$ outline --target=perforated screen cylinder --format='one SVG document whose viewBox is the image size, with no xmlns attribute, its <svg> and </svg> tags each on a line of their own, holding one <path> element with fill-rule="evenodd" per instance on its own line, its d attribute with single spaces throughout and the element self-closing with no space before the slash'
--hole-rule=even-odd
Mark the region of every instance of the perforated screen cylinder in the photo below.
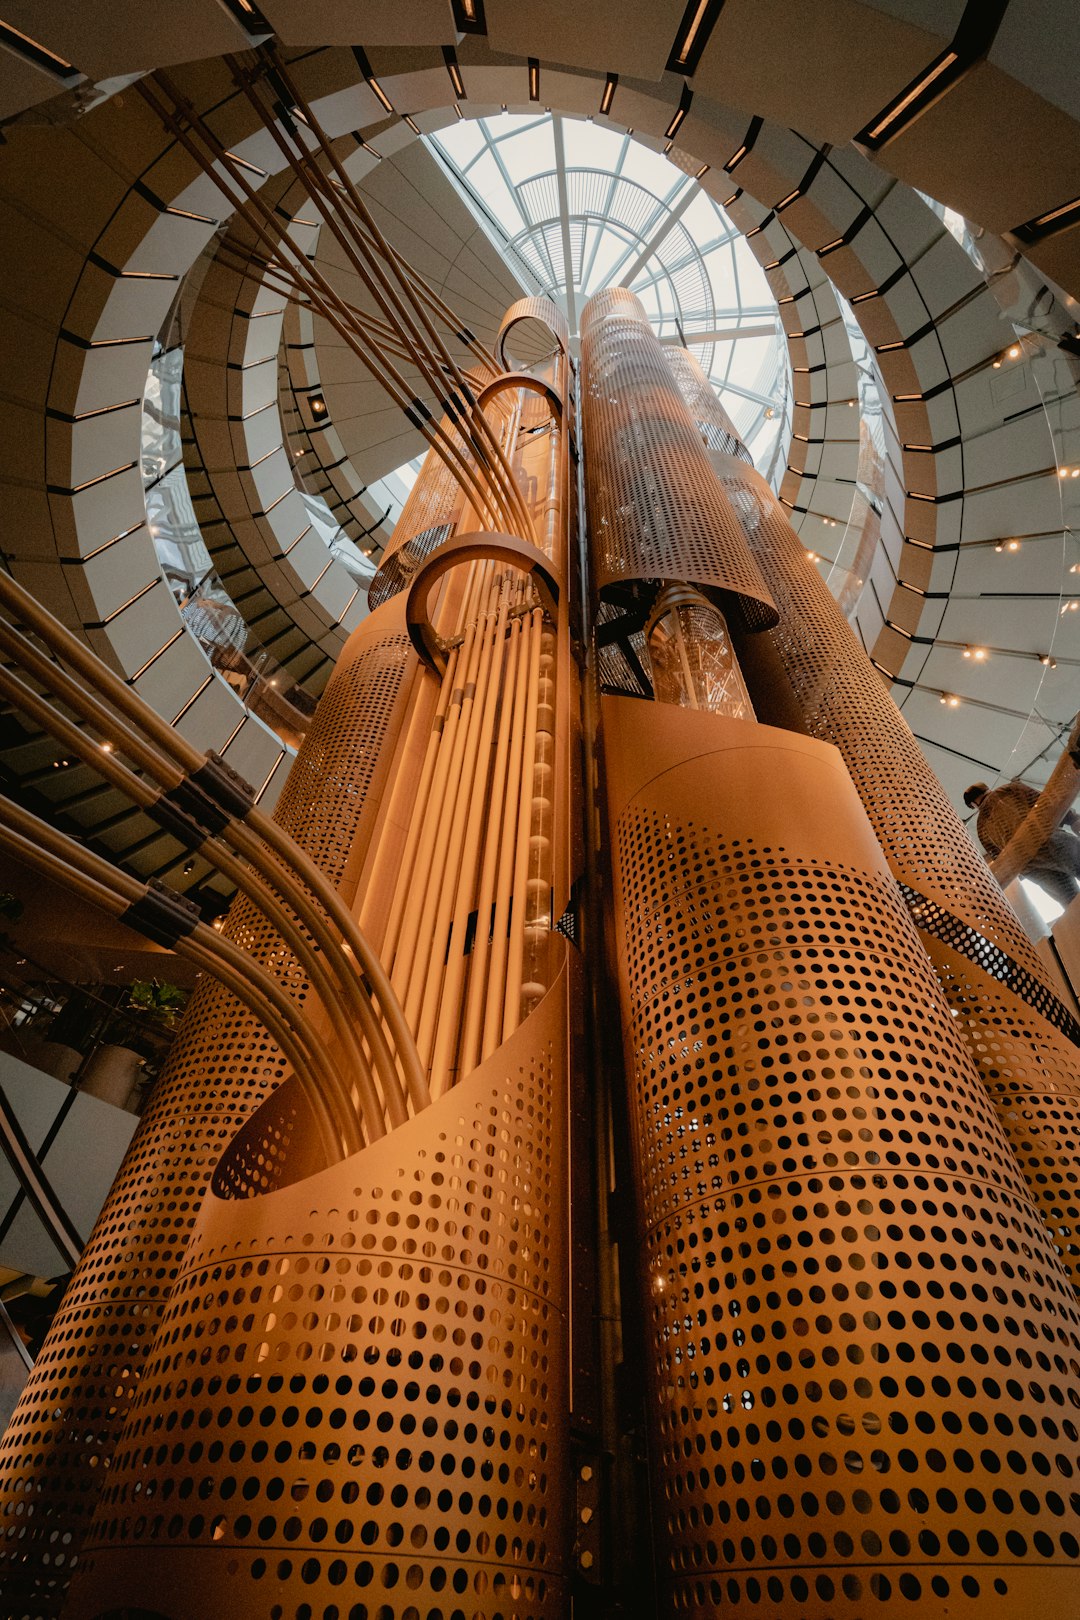
<svg viewBox="0 0 1080 1620">
<path fill-rule="evenodd" d="M 643 580 L 676 580 L 722 590 L 737 602 L 748 627 L 759 628 L 776 623 L 775 607 L 738 522 L 712 472 L 707 451 L 638 298 L 625 288 L 609 288 L 591 298 L 582 317 L 582 404 L 593 585 L 600 595 L 621 583 Z"/>
<path fill-rule="evenodd" d="M 179 1034 L 0 1446 L 0 1586 L 9 1614 L 49 1615 L 58 1611 L 191 1232 L 194 1218 L 216 1163 L 237 1130 L 281 1081 L 285 1064 L 258 1022 L 215 982 L 204 979 L 197 988 Z M 418 665 L 395 608 L 377 624 L 365 620 L 342 655 L 289 776 L 275 818 L 299 841 L 332 881 L 339 881 L 359 835 L 384 746 L 394 730 L 408 673 Z M 291 995 L 302 1001 L 308 988 L 301 970 L 262 914 L 240 896 L 230 910 L 225 933 L 272 970 Z"/>
<path fill-rule="evenodd" d="M 565 942 L 553 989 L 513 1036 L 456 1088 L 382 1140 L 326 1170 L 311 1166 L 301 1101 L 287 1082 L 227 1151 L 198 1221 L 112 1468 L 66 1616 L 87 1620 L 115 1611 L 197 1620 L 449 1620 L 449 1616 L 564 1620 L 567 1519 L 566 1045 L 569 961 Z"/>
<path fill-rule="evenodd" d="M 1080 1315 L 1071 1289 L 835 749 L 792 733 L 631 699 L 603 698 L 602 741 L 612 861 L 619 984 L 641 1227 L 653 1512 L 664 1615 L 864 1620 L 930 1615 L 954 1620 L 1004 1620 L 1080 1609 L 1080 1497 L 1075 1490 L 1080 1412 Z"/>
<path fill-rule="evenodd" d="M 1080 1032 L 1005 897 L 975 849 L 908 726 L 763 479 L 740 461 L 715 455 L 713 463 L 779 604 L 783 618 L 773 637 L 811 734 L 835 743 L 844 758 L 892 870 L 907 895 L 912 914 L 1040 1210 L 1075 1279 L 1080 1281 Z"/>
<path fill-rule="evenodd" d="M 715 390 L 696 358 L 688 349 L 675 346 L 663 345 L 665 359 L 707 449 L 733 455 L 753 466 L 752 456 L 740 439 L 733 423 L 718 398 Z"/>
</svg>

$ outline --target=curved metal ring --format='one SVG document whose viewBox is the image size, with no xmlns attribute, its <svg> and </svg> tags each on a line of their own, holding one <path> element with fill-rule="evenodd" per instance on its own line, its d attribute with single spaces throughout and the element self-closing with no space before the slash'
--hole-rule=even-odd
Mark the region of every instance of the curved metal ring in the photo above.
<svg viewBox="0 0 1080 1620">
<path fill-rule="evenodd" d="M 483 386 L 476 398 L 476 408 L 482 409 L 501 392 L 510 388 L 522 388 L 544 397 L 551 403 L 556 420 L 561 420 L 563 408 L 563 398 L 552 385 L 539 377 L 523 371 L 509 371 L 498 376 Z"/>
<path fill-rule="evenodd" d="M 437 674 L 442 675 L 448 657 L 430 622 L 429 602 L 432 589 L 442 576 L 461 563 L 487 559 L 506 562 L 534 577 L 542 605 L 551 616 L 555 618 L 561 585 L 546 555 L 535 546 L 516 537 L 500 533 L 481 531 L 454 537 L 421 564 L 409 588 L 405 608 L 406 628 L 418 656 Z"/>
<path fill-rule="evenodd" d="M 544 295 L 530 295 L 519 300 L 505 312 L 496 338 L 495 355 L 503 366 L 507 366 L 506 340 L 513 326 L 527 320 L 535 320 L 548 328 L 564 356 L 569 350 L 569 328 L 565 315 L 552 300 Z"/>
</svg>

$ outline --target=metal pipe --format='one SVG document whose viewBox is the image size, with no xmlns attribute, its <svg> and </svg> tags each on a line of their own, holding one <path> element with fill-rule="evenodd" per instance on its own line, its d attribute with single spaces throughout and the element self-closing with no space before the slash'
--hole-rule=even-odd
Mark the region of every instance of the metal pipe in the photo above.
<svg viewBox="0 0 1080 1620">
<path fill-rule="evenodd" d="M 482 571 L 479 565 L 472 565 L 470 571 L 462 617 L 465 628 L 453 676 L 448 667 L 443 684 L 450 689 L 444 724 L 439 734 L 438 747 L 426 810 L 422 817 L 414 816 L 414 825 L 418 825 L 418 838 L 409 889 L 405 891 L 398 941 L 392 959 L 388 956 L 394 985 L 403 1003 L 412 1029 L 414 1009 L 409 1006 L 408 996 L 433 866 L 433 860 L 461 716 L 466 684 L 472 679 L 472 659 L 475 642 L 474 614 L 477 604 Z"/>
<path fill-rule="evenodd" d="M 446 724 L 447 711 L 453 689 L 460 649 L 452 648 L 440 687 L 435 714 L 432 718 L 420 776 L 414 795 L 403 848 L 398 859 L 398 874 L 387 916 L 382 943 L 382 958 L 388 965 L 393 963 L 408 895 L 413 886 L 416 858 L 422 830 L 427 818 L 432 781 Z M 371 902 L 367 900 L 360 916 L 361 926 L 366 926 L 369 920 L 368 907 Z M 389 813 L 384 827 L 389 831 L 390 819 Z"/>
<path fill-rule="evenodd" d="M 152 92 L 144 79 L 132 87 L 144 98 L 177 141 L 210 176 L 236 212 L 244 219 L 260 240 L 270 243 L 270 252 L 287 264 L 290 258 L 296 259 L 302 272 L 320 292 L 318 298 L 308 289 L 312 303 L 377 379 L 385 386 L 397 405 L 411 413 L 419 429 L 450 467 L 455 456 L 460 464 L 454 477 L 474 484 L 482 507 L 485 503 L 485 489 L 452 439 L 441 428 L 417 417 L 413 411 L 414 392 L 376 346 L 362 347 L 356 334 L 334 314 L 334 310 L 342 306 L 343 300 L 293 243 L 269 207 L 239 171 L 234 160 L 187 102 L 170 86 L 167 76 L 158 72 L 153 79 L 173 100 L 177 111 L 171 114 Z M 211 158 L 207 158 L 189 134 L 195 128 L 210 149 Z M 223 168 L 240 192 L 239 198 L 230 192 L 218 170 Z M 265 222 L 260 226 L 251 209 Z"/>
<path fill-rule="evenodd" d="M 505 655 L 505 665 L 494 763 L 492 773 L 483 862 L 477 899 L 477 925 L 469 971 L 463 1031 L 460 1044 L 459 1079 L 468 1074 L 478 1063 L 491 945 L 497 863 L 501 833 L 506 813 L 511 721 L 524 636 L 521 619 L 516 619 L 511 623 Z"/>
<path fill-rule="evenodd" d="M 274 887 L 287 889 L 299 916 L 325 953 L 372 1049 L 386 1096 L 381 1102 L 365 1074 L 366 1060 L 355 1043 L 346 1020 L 340 1018 L 337 1034 L 358 1065 L 356 1075 L 370 1138 L 384 1135 L 382 1120 L 384 1104 L 393 1125 L 407 1118 L 397 1071 L 376 1014 L 357 977 L 356 964 L 342 950 L 341 945 L 289 874 L 270 868 L 279 881 L 261 895 L 246 886 L 252 881 L 221 845 L 208 837 L 201 852 L 252 899 L 281 931 L 280 917 L 266 908 Z M 168 790 L 183 779 L 183 773 L 160 756 L 65 671 L 45 657 L 19 632 L 0 622 L 0 642 L 40 679 L 49 684 L 70 704 Z M 110 781 L 151 812 L 157 796 L 110 751 L 89 744 L 86 737 L 9 672 L 1 672 L 9 691 L 18 690 L 16 701 Z M 326 980 L 326 991 L 321 998 L 332 1020 L 338 1017 L 338 996 Z M 265 875 L 269 861 L 256 845 L 245 853 Z M 315 955 L 306 945 L 302 959 L 309 970 Z M 225 835 L 243 838 L 235 824 Z"/>
<path fill-rule="evenodd" d="M 386 296 L 396 307 L 407 328 L 401 335 L 415 347 L 415 354 L 423 371 L 427 355 L 425 333 L 450 377 L 469 395 L 463 376 L 438 331 L 419 302 L 413 298 L 411 307 L 373 258 L 362 275 L 392 323 L 393 318 L 368 276 L 376 276 Z M 298 90 L 278 52 L 267 46 L 264 53 L 273 61 L 274 68 L 319 143 L 323 153 L 337 175 L 351 205 L 386 261 L 392 263 L 390 250 L 378 226 L 326 136 L 314 112 Z M 469 435 L 475 453 L 510 501 L 510 507 L 523 527 L 523 538 L 535 539 L 532 524 L 510 465 L 481 410 L 470 413 L 474 432 L 487 446 L 487 454 L 476 436 Z M 249 79 L 235 57 L 226 57 L 239 83 L 282 150 L 287 151 L 276 119 L 264 110 Z M 321 191 L 330 192 L 329 182 L 308 157 L 304 167 Z M 323 215 L 343 247 L 347 247 L 331 208 Z M 437 371 L 432 385 L 438 399 L 440 379 Z M 286 152 L 293 167 L 298 169 L 293 157 Z"/>
<path fill-rule="evenodd" d="M 543 617 L 538 611 L 533 618 L 529 665 L 529 680 L 525 714 L 525 731 L 522 755 L 523 762 L 510 916 L 510 935 L 503 1012 L 502 1039 L 506 1039 L 521 1022 L 521 993 L 529 846 L 536 758 L 538 694 Z"/>
<path fill-rule="evenodd" d="M 520 816 L 520 796 L 524 769 L 530 677 L 534 659 L 534 642 L 538 642 L 539 609 L 534 609 L 524 622 L 514 692 L 514 708 L 511 731 L 514 742 L 510 756 L 509 778 L 500 839 L 498 873 L 492 934 L 491 961 L 486 992 L 481 1060 L 490 1055 L 502 1041 L 504 992 L 509 946 L 510 921 L 514 900 L 513 886 L 516 867 L 516 837 Z"/>
<path fill-rule="evenodd" d="M 188 939 L 177 943 L 177 950 L 210 972 L 245 1005 L 264 1026 L 287 1059 L 307 1097 L 329 1163 L 358 1149 L 359 1142 L 352 1146 L 348 1129 L 342 1134 L 330 1110 L 322 1086 L 312 1079 L 313 1070 L 325 1084 L 331 1068 L 325 1054 L 320 1052 L 310 1035 L 292 1030 L 288 1013 L 297 1011 L 293 1006 L 284 1011 L 267 987 L 279 988 L 267 974 L 260 974 L 266 985 L 247 976 L 253 967 L 234 946 L 231 951 L 211 950 L 199 933 L 213 934 L 201 925 Z M 48 830 L 40 823 L 29 837 L 3 819 L 4 814 L 18 808 L 0 798 L 0 842 L 23 861 L 114 916 L 121 917 L 131 902 L 109 881 L 93 876 L 92 859 L 80 862 L 67 856 L 89 855 L 71 840 L 64 840 L 71 848 L 60 854 L 41 833 Z M 145 886 L 131 880 L 132 886 L 145 892 Z M 215 936 L 216 947 L 226 943 Z"/>
<path fill-rule="evenodd" d="M 437 920 L 443 908 L 443 895 L 450 878 L 448 867 L 457 806 L 462 789 L 484 649 L 484 623 L 490 600 L 493 565 L 484 561 L 478 569 L 479 588 L 474 622 L 468 626 L 461 654 L 465 662 L 464 681 L 456 714 L 456 724 L 448 728 L 446 740 L 448 753 L 433 838 L 425 841 L 429 856 L 428 875 L 419 898 L 416 947 L 410 966 L 409 986 L 403 997 L 406 1013 L 416 1034 L 418 1051 L 425 1066 L 429 1055 L 430 1022 L 426 1021 L 423 1038 L 419 1026 L 424 1006 L 430 1004 L 427 994 L 431 973 L 439 971 L 443 953 L 437 934 Z"/>
<path fill-rule="evenodd" d="M 294 840 L 253 803 L 242 822 L 233 819 L 225 831 L 234 848 L 264 872 L 267 858 L 259 840 L 272 850 L 284 867 L 272 866 L 266 875 L 281 888 L 295 909 L 313 910 L 303 897 L 299 884 L 303 883 L 347 943 L 367 980 L 393 1039 L 410 1098 L 417 1109 L 430 1100 L 412 1036 L 382 964 L 334 888 Z M 11 576 L 0 570 L 0 603 L 24 620 L 50 647 L 74 667 L 181 767 L 172 787 L 206 764 L 206 757 L 187 742 Z"/>
<path fill-rule="evenodd" d="M 485 826 L 485 806 L 488 799 L 492 773 L 491 746 L 496 710 L 505 665 L 507 609 L 511 586 L 508 576 L 496 576 L 498 609 L 491 639 L 485 653 L 479 685 L 484 685 L 474 746 L 466 758 L 465 775 L 468 791 L 459 795 L 448 863 L 448 876 L 458 867 L 448 910 L 449 931 L 441 993 L 433 1007 L 435 1024 L 429 1079 L 433 1100 L 443 1093 L 461 1033 L 463 1009 L 461 1001 L 467 962 L 465 946 L 469 915 L 476 897 L 477 871 Z M 436 923 L 436 948 L 446 932 L 442 909 Z M 417 1035 L 422 1050 L 426 1030 L 423 1021 Z"/>
</svg>

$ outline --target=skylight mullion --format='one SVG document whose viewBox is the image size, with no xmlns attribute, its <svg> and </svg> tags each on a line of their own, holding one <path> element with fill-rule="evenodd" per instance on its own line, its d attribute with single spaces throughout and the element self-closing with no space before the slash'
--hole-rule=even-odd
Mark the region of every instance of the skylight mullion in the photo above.
<svg viewBox="0 0 1080 1620">
<path fill-rule="evenodd" d="M 615 169 L 610 176 L 602 217 L 606 219 L 609 215 L 630 142 L 630 137 L 628 133 L 624 138 Z M 588 286 L 604 226 L 600 223 L 587 269 L 583 268 L 582 287 Z"/>
<path fill-rule="evenodd" d="M 533 223 L 526 215 L 518 198 L 517 188 L 511 178 L 502 157 L 497 148 L 497 143 L 489 138 L 489 149 L 510 196 L 511 201 L 525 229 Z"/>
</svg>

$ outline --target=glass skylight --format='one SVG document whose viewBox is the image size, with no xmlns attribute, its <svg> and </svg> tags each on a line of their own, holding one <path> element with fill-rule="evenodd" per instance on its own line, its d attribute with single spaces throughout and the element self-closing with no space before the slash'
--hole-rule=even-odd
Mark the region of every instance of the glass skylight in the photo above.
<svg viewBox="0 0 1080 1620">
<path fill-rule="evenodd" d="M 564 310 L 575 337 L 584 303 L 605 285 L 627 285 L 640 297 L 661 339 L 688 346 L 703 366 L 761 471 L 771 470 L 790 392 L 787 352 L 775 300 L 749 247 L 718 204 L 679 165 L 628 136 L 587 121 L 561 117 L 505 114 L 495 118 L 465 119 L 429 138 L 429 146 L 442 161 L 528 291 L 548 293 Z"/>
</svg>

